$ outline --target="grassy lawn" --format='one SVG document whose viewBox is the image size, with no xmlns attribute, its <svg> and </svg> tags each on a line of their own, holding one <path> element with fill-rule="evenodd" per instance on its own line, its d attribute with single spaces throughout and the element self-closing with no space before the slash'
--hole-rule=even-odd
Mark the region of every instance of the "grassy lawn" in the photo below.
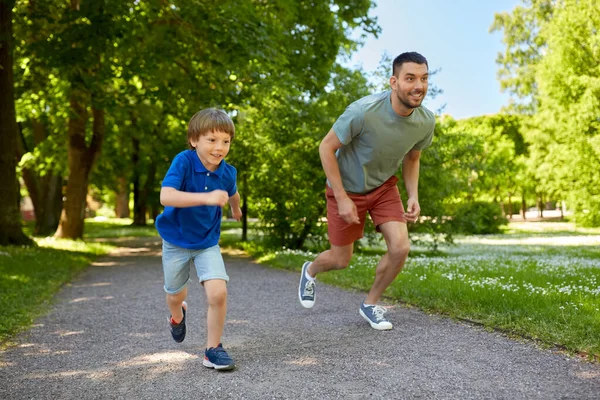
<svg viewBox="0 0 600 400">
<path fill-rule="evenodd" d="M 600 229 L 577 229 L 569 223 L 512 223 L 504 235 L 473 236 L 458 238 L 454 246 L 442 246 L 440 253 L 433 255 L 422 249 L 416 248 L 401 274 L 385 293 L 387 300 L 409 304 L 424 310 L 474 322 L 491 329 L 497 329 L 512 335 L 533 339 L 542 344 L 559 347 L 571 352 L 598 358 L 600 354 Z M 354 257 L 348 269 L 319 275 L 318 280 L 337 286 L 367 291 L 372 283 L 377 262 L 384 251 L 380 245 Z M 246 245 L 246 248 L 262 262 L 282 268 L 299 271 L 303 261 L 315 258 L 315 253 L 285 250 L 269 252 Z M 235 233 L 224 233 L 225 242 L 235 244 Z"/>
<path fill-rule="evenodd" d="M 37 247 L 0 246 L 0 309 L 2 313 L 0 320 L 0 348 L 5 347 L 16 334 L 31 326 L 34 319 L 47 311 L 56 292 L 65 284 L 69 282 L 99 256 L 107 254 L 115 247 L 109 243 L 111 238 L 147 236 L 157 236 L 154 226 L 140 227 L 132 227 L 128 219 L 94 220 L 86 220 L 85 231 L 85 241 L 78 241 L 36 237 Z M 33 225 L 26 225 L 23 230 L 31 236 Z M 110 239 L 107 243 L 93 242 L 100 238 Z"/>
</svg>

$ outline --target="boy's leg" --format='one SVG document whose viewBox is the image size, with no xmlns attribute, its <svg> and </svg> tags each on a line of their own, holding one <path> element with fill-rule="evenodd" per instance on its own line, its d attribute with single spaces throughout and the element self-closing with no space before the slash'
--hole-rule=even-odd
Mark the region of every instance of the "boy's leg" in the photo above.
<svg viewBox="0 0 600 400">
<path fill-rule="evenodd" d="M 409 253 L 410 245 L 406 223 L 395 221 L 391 221 L 378 226 L 383 234 L 387 247 L 387 252 L 382 258 L 377 266 L 375 279 L 366 299 L 365 304 L 375 305 L 378 302 L 386 288 L 391 284 L 398 275 L 402 269 Z"/>
<path fill-rule="evenodd" d="M 201 250 L 194 252 L 194 260 L 199 280 L 203 285 L 205 289 L 208 304 L 207 317 L 207 348 L 216 347 L 220 344 L 221 337 L 225 321 L 227 306 L 227 283 L 229 279 L 220 250 L 219 246 L 216 245 L 210 248 Z"/>
<path fill-rule="evenodd" d="M 180 322 L 183 318 L 183 313 L 182 309 L 184 300 L 187 298 L 187 286 L 177 294 L 166 294 L 166 301 L 171 314 L 172 319 L 176 324 Z"/>
<path fill-rule="evenodd" d="M 189 279 L 190 255 L 189 250 L 175 246 L 163 240 L 162 253 L 162 259 L 164 278 L 164 289 L 166 293 L 166 302 L 171 315 L 169 321 L 171 333 L 175 341 L 180 342 L 184 340 L 186 333 L 186 329 L 183 310 L 182 308 L 186 308 L 184 301 L 187 296 L 187 283 Z"/>
<path fill-rule="evenodd" d="M 207 316 L 207 342 L 206 349 L 218 347 L 221 342 L 221 338 L 223 331 L 227 310 L 227 285 L 226 281 L 219 279 L 216 279 L 203 282 L 205 288 L 208 305 Z"/>
</svg>

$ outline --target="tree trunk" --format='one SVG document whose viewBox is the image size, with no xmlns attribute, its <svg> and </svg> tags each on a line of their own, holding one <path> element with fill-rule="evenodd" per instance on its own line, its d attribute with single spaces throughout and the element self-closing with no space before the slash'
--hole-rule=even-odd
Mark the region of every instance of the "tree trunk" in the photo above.
<svg viewBox="0 0 600 400">
<path fill-rule="evenodd" d="M 104 110 L 93 107 L 93 135 L 89 148 L 85 139 L 85 127 L 88 117 L 85 104 L 88 97 L 84 91 L 72 86 L 70 98 L 71 115 L 68 128 L 69 138 L 68 158 L 69 164 L 69 174 L 64 205 L 59 224 L 55 237 L 77 239 L 83 237 L 86 198 L 88 189 L 89 174 L 100 149 L 104 135 Z"/>
<path fill-rule="evenodd" d="M 14 86 L 12 48 L 12 11 L 15 1 L 0 0 L 0 183 L 0 211 L 0 245 L 14 244 L 19 245 L 33 243 L 31 239 L 24 234 L 21 227 L 19 185 L 16 173 L 17 158 L 16 158 L 18 131 L 16 116 L 14 96 Z"/>
<path fill-rule="evenodd" d="M 50 235 L 57 229 L 62 208 L 62 178 L 49 171 L 46 172 L 44 176 L 40 176 L 34 169 L 26 167 L 22 167 L 22 175 L 34 208 L 35 218 L 35 222 L 34 235 Z M 33 133 L 35 144 L 38 145 L 46 139 L 45 129 L 43 124 L 36 120 L 32 120 Z M 26 148 L 24 138 L 22 132 L 20 132 L 17 149 L 17 156 L 20 160 L 26 152 L 30 151 Z"/>
<path fill-rule="evenodd" d="M 243 174 L 242 179 L 242 191 L 241 200 L 242 222 L 242 236 L 241 241 L 247 241 L 248 237 L 248 206 L 246 192 L 245 188 L 246 188 L 247 179 L 245 174 Z"/>
<path fill-rule="evenodd" d="M 118 177 L 118 185 L 119 189 L 116 195 L 116 203 L 115 214 L 117 218 L 130 218 L 129 195 L 129 184 L 128 180 L 124 177 Z"/>
<path fill-rule="evenodd" d="M 134 173 L 133 180 L 133 225 L 138 226 L 146 226 L 146 197 L 143 195 L 140 156 L 140 140 L 134 137 L 132 140 L 132 145 L 133 151 L 132 155 L 133 173 Z"/>
</svg>

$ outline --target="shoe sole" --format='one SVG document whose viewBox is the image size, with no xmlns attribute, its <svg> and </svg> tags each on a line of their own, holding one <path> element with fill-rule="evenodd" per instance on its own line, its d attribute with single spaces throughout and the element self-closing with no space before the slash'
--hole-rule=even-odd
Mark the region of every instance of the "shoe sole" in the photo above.
<svg viewBox="0 0 600 400">
<path fill-rule="evenodd" d="M 315 300 L 311 301 L 305 300 L 302 299 L 301 291 L 301 287 L 303 278 L 303 276 L 301 275 L 300 281 L 298 287 L 298 295 L 301 305 L 305 308 L 311 308 L 314 306 Z M 306 273 L 304 266 L 304 264 L 302 269 L 301 274 L 304 274 Z M 316 299 L 316 296 L 313 297 Z"/>
<path fill-rule="evenodd" d="M 370 324 L 373 329 L 380 330 L 390 330 L 394 327 L 393 326 L 390 322 L 390 325 L 388 326 L 382 326 L 378 324 L 372 322 L 365 314 L 362 310 L 363 309 L 359 309 L 359 312 L 362 317 Z"/>
<path fill-rule="evenodd" d="M 235 368 L 235 364 L 225 365 L 217 365 L 212 363 L 208 360 L 204 359 L 203 362 L 203 366 L 207 367 L 208 368 L 213 368 L 217 370 L 222 371 L 231 370 Z"/>
</svg>

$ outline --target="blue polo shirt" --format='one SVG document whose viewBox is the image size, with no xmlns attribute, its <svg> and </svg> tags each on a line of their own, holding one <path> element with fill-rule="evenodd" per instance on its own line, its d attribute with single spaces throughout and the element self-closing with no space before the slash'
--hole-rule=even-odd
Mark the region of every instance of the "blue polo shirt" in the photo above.
<svg viewBox="0 0 600 400">
<path fill-rule="evenodd" d="M 200 206 L 181 208 L 166 206 L 163 213 L 158 216 L 155 225 L 161 237 L 171 244 L 184 248 L 196 250 L 209 248 L 218 244 L 222 217 L 222 208 L 218 206 Z M 237 192 L 236 181 L 237 170 L 223 160 L 215 172 L 206 169 L 194 150 L 187 150 L 178 154 L 174 159 L 162 183 L 162 187 L 171 187 L 180 191 L 191 192 L 210 192 L 218 189 L 226 191 L 231 198 Z"/>
</svg>

